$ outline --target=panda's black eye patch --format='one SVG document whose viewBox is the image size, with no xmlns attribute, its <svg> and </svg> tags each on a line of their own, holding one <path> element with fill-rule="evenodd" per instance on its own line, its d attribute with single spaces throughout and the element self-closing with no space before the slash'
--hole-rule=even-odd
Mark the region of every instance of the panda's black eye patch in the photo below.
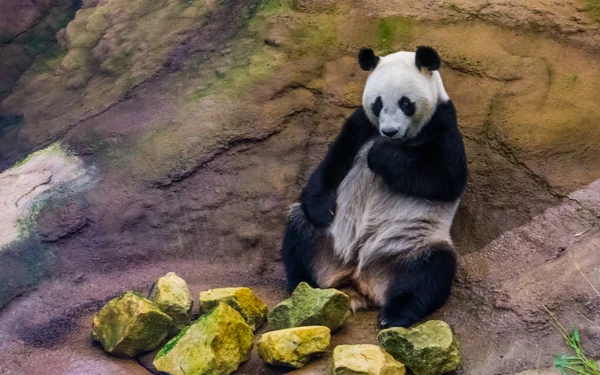
<svg viewBox="0 0 600 375">
<path fill-rule="evenodd" d="M 379 117 L 380 114 L 383 107 L 383 105 L 381 97 L 379 96 L 372 105 L 371 109 L 375 115 L 375 116 Z"/>
<path fill-rule="evenodd" d="M 400 108 L 406 116 L 413 116 L 416 110 L 416 108 L 415 103 L 411 102 L 407 97 L 403 96 L 399 101 L 398 104 Z"/>
</svg>

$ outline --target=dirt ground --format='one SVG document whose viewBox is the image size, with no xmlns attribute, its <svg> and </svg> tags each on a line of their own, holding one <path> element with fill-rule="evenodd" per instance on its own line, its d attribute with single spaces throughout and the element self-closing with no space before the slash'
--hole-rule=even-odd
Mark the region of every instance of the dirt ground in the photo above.
<svg viewBox="0 0 600 375">
<path fill-rule="evenodd" d="M 358 104 L 366 75 L 355 63 L 356 50 L 366 45 L 383 53 L 430 43 L 443 57 L 442 77 L 457 108 L 469 158 L 470 180 L 452 231 L 461 256 L 459 274 L 450 303 L 433 316 L 449 321 L 460 340 L 464 362 L 458 374 L 501 375 L 551 367 L 553 354 L 567 352 L 543 305 L 567 327 L 579 326 L 583 344 L 592 357 L 600 357 L 600 298 L 592 288 L 600 289 L 600 108 L 596 106 L 600 85 L 600 30 L 589 2 L 423 1 L 212 1 L 180 9 L 175 1 L 164 1 L 151 10 L 140 0 L 130 14 L 122 12 L 125 2 L 104 0 L 88 3 L 71 28 L 104 11 L 107 22 L 94 48 L 69 39 L 52 60 L 41 55 L 23 74 L 0 105 L 0 170 L 5 170 L 30 153 L 60 140 L 95 176 L 82 190 L 45 196 L 30 236 L 0 249 L 0 284 L 9 286 L 0 303 L 0 374 L 147 374 L 150 354 L 131 361 L 108 356 L 90 340 L 91 317 L 106 301 L 125 290 L 145 291 L 160 275 L 173 270 L 188 281 L 194 296 L 209 287 L 250 286 L 271 307 L 286 297 L 279 247 L 286 212 L 343 122 Z M 354 315 L 333 340 L 337 343 L 375 343 L 375 311 Z M 128 34 L 126 45 L 135 45 L 149 23 L 178 29 L 131 51 L 114 49 L 115 41 Z M 290 371 L 264 366 L 254 351 L 252 359 L 237 371 L 241 374 L 282 374 Z M 67 56 L 84 48 L 84 63 L 68 73 L 73 82 L 63 85 Z M 327 357 L 293 373 L 324 374 L 329 363 Z M 2 203 L 15 204 L 2 196 Z"/>
</svg>

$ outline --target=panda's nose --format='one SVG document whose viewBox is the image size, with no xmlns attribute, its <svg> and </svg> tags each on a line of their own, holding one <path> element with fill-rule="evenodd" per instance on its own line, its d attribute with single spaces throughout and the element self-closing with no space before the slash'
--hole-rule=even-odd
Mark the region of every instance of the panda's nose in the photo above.
<svg viewBox="0 0 600 375">
<path fill-rule="evenodd" d="M 388 137 L 392 137 L 398 133 L 398 130 L 393 128 L 388 128 L 390 129 L 382 129 L 382 133 L 386 136 Z"/>
</svg>

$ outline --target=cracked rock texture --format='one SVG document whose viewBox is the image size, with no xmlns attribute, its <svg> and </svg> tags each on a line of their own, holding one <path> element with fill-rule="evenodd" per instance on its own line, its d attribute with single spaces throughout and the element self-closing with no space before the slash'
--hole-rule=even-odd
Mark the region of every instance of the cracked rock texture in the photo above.
<svg viewBox="0 0 600 375">
<path fill-rule="evenodd" d="M 329 328 L 324 326 L 303 326 L 272 331 L 263 333 L 257 344 L 258 355 L 267 363 L 274 366 L 284 366 L 296 368 L 302 367 L 309 362 L 311 358 L 326 353 L 329 348 L 331 337 L 331 333 Z"/>
<path fill-rule="evenodd" d="M 325 289 L 313 288 L 305 282 L 301 282 L 292 293 L 289 299 L 283 301 L 273 308 L 268 315 L 268 330 L 279 330 L 289 328 L 305 326 L 327 326 L 330 330 L 334 331 L 340 328 L 346 321 L 350 315 L 350 299 L 347 295 L 340 291 L 335 289 Z"/>
<path fill-rule="evenodd" d="M 224 303 L 238 311 L 254 332 L 266 321 L 268 311 L 266 306 L 254 293 L 250 288 L 241 287 L 235 288 L 217 288 L 201 292 L 199 298 L 199 308 L 202 313 L 209 311 L 220 303 Z"/>
<path fill-rule="evenodd" d="M 174 330 L 172 327 L 175 334 L 188 325 L 189 325 L 191 317 L 191 312 L 193 305 L 193 299 L 190 293 L 187 283 L 174 272 L 169 272 L 164 276 L 160 277 L 152 286 L 147 298 L 155 303 L 159 309 L 170 317 L 173 321 Z"/>
<path fill-rule="evenodd" d="M 567 351 L 541 305 L 549 307 L 565 325 L 578 324 L 590 354 L 600 356 L 598 300 L 587 280 L 598 289 L 600 260 L 598 253 L 600 149 L 599 69 L 600 37 L 596 0 L 540 1 L 401 1 L 397 0 L 195 1 L 97 0 L 82 4 L 52 2 L 29 21 L 23 16 L 0 47 L 0 61 L 15 63 L 2 71 L 0 102 L 0 169 L 4 171 L 30 153 L 59 141 L 95 172 L 96 181 L 73 194 L 52 194 L 29 220 L 34 231 L 2 250 L 14 263 L 0 262 L 0 276 L 10 275 L 9 290 L 20 277 L 24 286 L 0 301 L 0 361 L 9 373 L 80 373 L 147 374 L 138 363 L 105 357 L 86 337 L 93 313 L 111 298 L 128 289 L 145 290 L 155 279 L 173 270 L 187 281 L 193 296 L 206 289 L 240 285 L 248 286 L 271 308 L 286 298 L 279 249 L 286 212 L 343 122 L 359 103 L 366 75 L 355 62 L 356 50 L 367 45 L 382 53 L 428 44 L 437 48 L 444 60 L 441 71 L 448 93 L 456 105 L 469 159 L 470 180 L 452 232 L 461 255 L 459 275 L 451 301 L 435 315 L 449 322 L 461 343 L 463 359 L 460 374 L 507 374 L 551 366 L 553 354 Z M 331 344 L 376 343 L 375 311 L 351 316 Z M 255 353 L 239 368 L 239 374 L 276 374 L 281 372 L 265 366 Z M 303 367 L 299 373 L 325 373 L 329 357 Z M 50 50 L 35 49 L 47 35 L 54 42 Z M 62 22 L 50 22 L 53 11 L 64 17 Z M 14 205 L 17 199 L 2 198 L 1 204 Z M 28 292 L 42 275 L 48 278 Z M 15 2 L 0 0 L 2 8 Z"/>
<path fill-rule="evenodd" d="M 142 352 L 153 350 L 164 342 L 173 323 L 172 319 L 166 314 L 160 310 L 158 306 L 142 296 L 131 292 L 127 292 L 122 295 L 110 301 L 94 316 L 92 330 L 92 338 L 101 344 L 106 352 L 119 356 L 132 357 Z"/>
<path fill-rule="evenodd" d="M 366 344 L 364 345 L 339 345 L 333 350 L 332 357 L 332 366 L 331 375 L 405 375 L 406 371 L 404 364 L 397 361 L 388 353 L 378 345 L 372 345 Z"/>
<path fill-rule="evenodd" d="M 220 302 L 216 307 L 200 317 L 196 322 L 185 328 L 175 337 L 165 344 L 157 354 L 154 360 L 154 365 L 159 371 L 173 375 L 197 374 L 202 375 L 228 375 L 234 372 L 241 363 L 248 360 L 253 346 L 253 331 L 240 314 L 230 306 Z"/>
<path fill-rule="evenodd" d="M 399 327 L 395 327 L 382 330 L 378 335 L 378 340 L 381 346 L 396 359 L 406 365 L 415 375 L 439 375 L 454 371 L 458 368 L 461 361 L 460 354 L 460 347 L 449 326 L 443 321 L 430 320 L 409 329 Z"/>
</svg>

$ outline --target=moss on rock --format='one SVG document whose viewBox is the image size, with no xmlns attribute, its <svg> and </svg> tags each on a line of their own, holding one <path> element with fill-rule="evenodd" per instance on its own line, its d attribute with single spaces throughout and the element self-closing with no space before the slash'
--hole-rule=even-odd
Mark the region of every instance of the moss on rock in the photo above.
<svg viewBox="0 0 600 375">
<path fill-rule="evenodd" d="M 65 34 L 66 42 L 68 48 L 82 48 L 89 49 L 94 47 L 98 42 L 109 25 L 101 8 L 88 8 L 78 11 L 76 17 L 67 25 Z"/>
<path fill-rule="evenodd" d="M 155 304 L 143 297 L 133 292 L 126 292 L 125 294 L 110 301 L 93 317 L 92 337 L 102 345 L 106 352 L 120 356 L 132 357 L 142 352 L 152 350 L 162 343 L 166 337 L 173 320 L 161 311 Z"/>
<path fill-rule="evenodd" d="M 222 288 L 214 289 L 200 293 L 200 307 L 202 311 L 207 311 L 213 308 L 221 302 L 226 304 L 238 311 L 245 320 L 254 331 L 260 327 L 265 321 L 267 316 L 268 310 L 265 304 L 255 295 L 251 289 L 243 287 L 237 288 Z"/>
<path fill-rule="evenodd" d="M 397 360 L 403 363 L 416 375 L 440 375 L 457 369 L 461 361 L 458 343 L 455 338 L 450 327 L 444 321 L 432 320 L 410 329 L 399 327 L 382 330 L 378 336 L 379 343 Z"/>
<path fill-rule="evenodd" d="M 221 303 L 216 307 L 200 317 L 195 323 L 184 329 L 175 337 L 168 342 L 157 354 L 153 363 L 157 370 L 174 375 L 194 374 L 199 375 L 228 375 L 235 371 L 241 363 L 248 360 L 253 344 L 253 331 L 237 311 L 225 304 Z"/>
<path fill-rule="evenodd" d="M 340 345 L 335 348 L 333 352 L 333 361 L 331 375 L 403 375 L 407 372 L 403 363 L 397 361 L 380 347 L 376 345 L 365 344 L 363 345 Z"/>
<path fill-rule="evenodd" d="M 313 356 L 325 353 L 330 345 L 330 340 L 331 336 L 329 328 L 322 326 L 308 326 L 304 327 L 298 327 L 264 333 L 257 344 L 259 356 L 267 363 L 271 365 L 284 366 L 299 368 L 305 365 Z"/>
<path fill-rule="evenodd" d="M 282 302 L 272 309 L 268 316 L 268 323 L 269 329 L 274 330 L 303 326 L 311 326 L 320 325 L 329 327 L 333 332 L 344 324 L 350 314 L 350 298 L 345 294 L 335 289 L 316 289 L 303 282 L 299 284 L 292 294 L 290 298 Z"/>
<path fill-rule="evenodd" d="M 412 19 L 408 17 L 395 16 L 386 18 L 380 20 L 378 31 L 378 47 L 381 54 L 388 54 L 396 51 L 398 43 L 404 44 L 409 42 L 413 37 L 413 25 L 414 23 Z"/>
<path fill-rule="evenodd" d="M 600 23 L 600 0 L 586 0 L 587 9 L 592 15 L 594 17 L 596 21 Z"/>
<path fill-rule="evenodd" d="M 187 284 L 183 279 L 171 271 L 156 281 L 151 290 L 148 298 L 156 304 L 161 310 L 172 318 L 176 331 L 180 330 L 189 324 L 191 311 L 193 304 L 193 300 Z"/>
</svg>

